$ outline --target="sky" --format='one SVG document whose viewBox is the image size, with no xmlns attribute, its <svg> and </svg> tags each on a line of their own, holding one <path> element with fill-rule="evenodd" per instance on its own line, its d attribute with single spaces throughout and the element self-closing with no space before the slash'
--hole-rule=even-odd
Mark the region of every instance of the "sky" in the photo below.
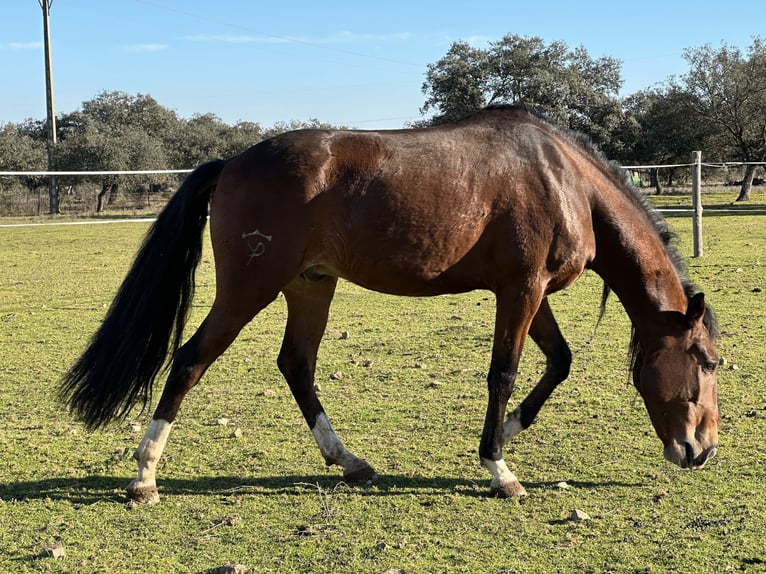
<svg viewBox="0 0 766 574">
<path fill-rule="evenodd" d="M 719 47 L 724 43 L 745 50 L 766 27 L 766 0 L 721 0 L 620 2 L 616 0 L 493 0 L 475 1 L 431 0 L 342 1 L 334 0 L 52 0 L 50 12 L 54 98 L 56 114 L 72 112 L 103 90 L 149 95 L 184 118 L 211 112 L 229 124 L 247 120 L 268 127 L 278 122 L 315 120 L 364 129 L 399 128 L 420 119 L 425 97 L 421 90 L 427 67 L 444 56 L 453 42 L 464 41 L 483 49 L 508 34 L 540 37 L 547 43 L 560 40 L 572 48 L 583 45 L 592 57 L 610 56 L 622 61 L 623 96 L 656 85 L 688 71 L 683 50 L 708 45 Z M 46 118 L 41 0 L 0 0 L 0 123 Z"/>
</svg>

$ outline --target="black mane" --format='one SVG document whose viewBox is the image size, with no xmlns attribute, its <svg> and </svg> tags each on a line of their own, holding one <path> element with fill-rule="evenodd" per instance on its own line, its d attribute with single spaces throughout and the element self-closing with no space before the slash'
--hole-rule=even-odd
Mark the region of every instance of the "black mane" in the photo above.
<svg viewBox="0 0 766 574">
<path fill-rule="evenodd" d="M 687 301 L 699 291 L 689 278 L 686 263 L 677 246 L 677 235 L 669 227 L 666 220 L 659 211 L 633 183 L 626 171 L 619 163 L 611 161 L 608 164 L 612 173 L 621 181 L 623 189 L 631 194 L 636 204 L 643 209 L 653 226 L 664 247 L 665 251 L 673 265 L 683 286 Z M 712 308 L 706 304 L 703 322 L 711 336 L 715 339 L 720 335 L 716 316 Z M 629 357 L 631 370 L 635 364 L 640 348 L 635 328 L 632 328 L 629 349 Z M 601 316 L 605 311 L 606 301 L 610 290 L 604 283 L 601 305 Z"/>
</svg>

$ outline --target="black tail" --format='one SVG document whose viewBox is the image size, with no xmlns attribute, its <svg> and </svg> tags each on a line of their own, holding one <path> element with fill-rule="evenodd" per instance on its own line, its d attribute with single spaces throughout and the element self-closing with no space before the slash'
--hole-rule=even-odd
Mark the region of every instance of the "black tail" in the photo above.
<svg viewBox="0 0 766 574">
<path fill-rule="evenodd" d="M 222 159 L 201 166 L 188 176 L 151 227 L 101 326 L 80 358 L 61 380 L 60 397 L 69 403 L 74 414 L 90 428 L 97 428 L 116 418 L 123 418 L 139 400 L 145 407 L 151 397 L 152 384 L 166 360 L 170 349 L 175 351 L 180 343 L 194 291 L 196 269 L 201 255 L 202 235 L 207 219 L 208 203 L 215 183 L 226 162 Z"/>
</svg>

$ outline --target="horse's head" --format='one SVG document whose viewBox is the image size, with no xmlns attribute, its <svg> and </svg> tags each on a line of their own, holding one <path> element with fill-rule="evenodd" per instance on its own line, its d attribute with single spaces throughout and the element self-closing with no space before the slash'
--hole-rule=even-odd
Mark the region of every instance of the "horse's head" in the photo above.
<svg viewBox="0 0 766 574">
<path fill-rule="evenodd" d="M 715 455 L 718 442 L 719 405 L 718 400 L 717 369 L 719 360 L 714 344 L 712 316 L 707 314 L 703 294 L 699 293 L 690 298 L 686 314 L 676 313 L 668 314 L 668 324 L 662 335 L 647 345 L 643 340 L 633 370 L 634 382 L 644 401 L 654 427 L 664 446 L 664 457 L 683 468 L 698 469 Z"/>
</svg>

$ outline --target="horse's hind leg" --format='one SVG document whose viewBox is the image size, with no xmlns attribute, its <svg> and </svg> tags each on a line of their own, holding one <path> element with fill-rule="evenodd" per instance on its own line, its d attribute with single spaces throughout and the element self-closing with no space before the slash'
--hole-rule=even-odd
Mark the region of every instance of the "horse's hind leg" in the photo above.
<svg viewBox="0 0 766 574">
<path fill-rule="evenodd" d="M 327 276 L 314 280 L 298 277 L 283 290 L 288 308 L 288 318 L 282 346 L 278 358 L 278 366 L 287 381 L 293 395 L 318 445 L 327 465 L 340 465 L 343 469 L 344 478 L 349 481 L 365 482 L 376 479 L 375 471 L 369 464 L 348 451 L 334 432 L 317 396 L 314 384 L 315 368 L 318 348 L 326 327 L 330 304 L 334 294 L 337 278 Z"/>
<path fill-rule="evenodd" d="M 566 341 L 560 331 L 546 297 L 542 302 L 529 330 L 529 334 L 544 354 L 547 362 L 545 371 L 539 382 L 515 410 L 508 416 L 503 428 L 503 442 L 507 442 L 517 434 L 531 425 L 543 405 L 557 386 L 568 377 L 571 363 L 571 352 Z"/>
<path fill-rule="evenodd" d="M 143 439 L 135 452 L 134 457 L 138 464 L 138 475 L 127 487 L 127 496 L 133 501 L 141 503 L 157 503 L 159 499 L 156 483 L 156 466 L 161 456 L 181 403 L 185 396 L 198 382 L 211 363 L 227 349 L 247 322 L 261 309 L 275 298 L 276 294 L 261 305 L 256 305 L 246 313 L 244 309 L 229 310 L 221 305 L 214 305 L 207 317 L 189 341 L 180 347 L 174 356 L 172 366 L 165 387 Z"/>
</svg>

